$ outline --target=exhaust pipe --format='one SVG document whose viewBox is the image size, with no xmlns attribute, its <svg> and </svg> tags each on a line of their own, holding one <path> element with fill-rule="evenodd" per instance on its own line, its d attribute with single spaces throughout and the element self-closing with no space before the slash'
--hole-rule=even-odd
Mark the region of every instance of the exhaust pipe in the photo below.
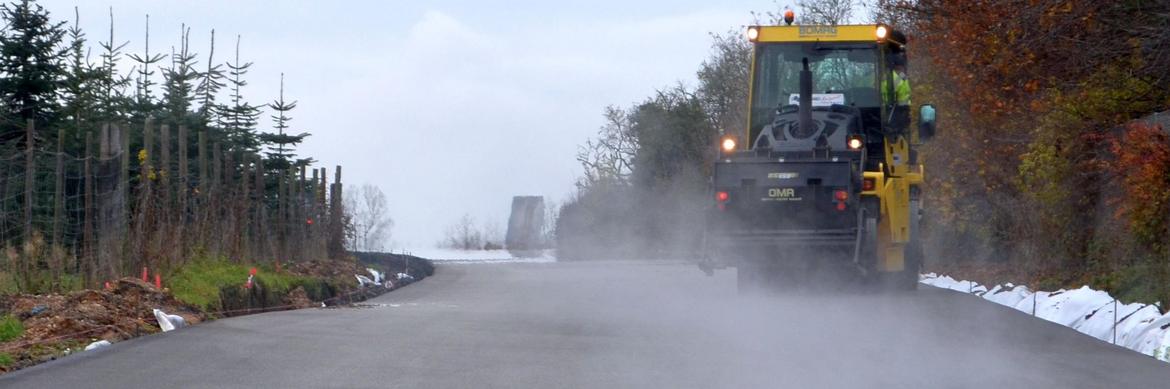
<svg viewBox="0 0 1170 389">
<path fill-rule="evenodd" d="M 802 133 L 810 134 L 814 131 L 811 111 L 812 107 L 812 76 L 807 58 L 803 58 L 803 68 L 799 75 L 799 84 L 798 123 Z"/>
</svg>

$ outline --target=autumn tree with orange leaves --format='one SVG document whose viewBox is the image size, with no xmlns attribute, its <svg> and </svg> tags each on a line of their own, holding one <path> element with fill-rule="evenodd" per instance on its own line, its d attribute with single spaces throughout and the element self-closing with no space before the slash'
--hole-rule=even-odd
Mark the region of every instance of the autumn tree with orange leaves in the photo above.
<svg viewBox="0 0 1170 389">
<path fill-rule="evenodd" d="M 1161 126 L 1137 123 L 1128 126 L 1126 133 L 1111 145 L 1117 159 L 1111 166 L 1120 179 L 1123 191 L 1114 215 L 1124 219 L 1137 242 L 1155 251 L 1165 251 L 1167 242 L 1165 238 L 1170 231 L 1167 219 L 1170 215 L 1170 176 L 1170 137 Z"/>
<path fill-rule="evenodd" d="M 1122 2 L 1034 0 L 974 1 L 946 0 L 894 1 L 878 1 L 877 19 L 895 22 L 911 36 L 911 78 L 915 80 L 915 101 L 935 103 L 942 117 L 941 135 L 923 149 L 928 165 L 931 234 L 940 259 L 1014 261 L 1040 273 L 1069 268 L 1087 272 L 1108 272 L 1126 266 L 1123 253 L 1133 253 L 1136 248 L 1117 243 L 1142 240 L 1161 243 L 1142 248 L 1165 247 L 1170 238 L 1161 226 L 1151 232 L 1146 224 L 1112 222 L 1149 211 L 1130 190 L 1136 179 L 1113 168 L 1119 166 L 1146 172 L 1159 162 L 1129 158 L 1134 148 L 1160 139 L 1126 123 L 1170 108 L 1170 22 L 1170 3 L 1153 1 Z M 1170 193 L 1170 182 L 1142 178 L 1140 187 L 1153 193 Z M 1139 250 L 1147 256 L 1166 256 L 1157 250 Z"/>
</svg>

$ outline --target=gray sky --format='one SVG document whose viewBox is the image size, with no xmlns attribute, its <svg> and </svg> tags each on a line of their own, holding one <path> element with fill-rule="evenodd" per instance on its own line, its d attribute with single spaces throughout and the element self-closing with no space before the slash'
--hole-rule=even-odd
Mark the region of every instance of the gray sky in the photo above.
<svg viewBox="0 0 1170 389">
<path fill-rule="evenodd" d="M 697 67 L 709 55 L 709 33 L 738 29 L 753 21 L 750 12 L 772 10 L 788 1 L 755 0 L 733 1 L 660 0 L 639 2 L 602 0 L 584 2 L 542 1 L 485 2 L 479 1 L 270 1 L 40 1 L 59 20 L 72 20 L 74 5 L 80 8 L 81 24 L 92 44 L 108 40 L 108 7 L 114 7 L 115 41 L 130 41 L 126 52 L 142 53 L 145 14 L 151 14 L 151 50 L 168 52 L 178 41 L 181 22 L 191 26 L 192 48 L 200 54 L 200 66 L 206 66 L 210 29 L 216 29 L 216 63 L 230 58 L 237 33 L 243 36 L 241 59 L 254 62 L 244 94 L 254 104 L 271 102 L 278 94 L 280 72 L 286 73 L 285 98 L 299 101 L 291 127 L 313 134 L 299 150 L 327 167 L 343 165 L 343 181 L 351 186 L 369 182 L 382 188 L 390 200 L 395 248 L 429 246 L 440 239 L 444 228 L 465 213 L 502 227 L 506 222 L 512 195 L 541 195 L 558 203 L 567 197 L 580 170 L 575 160 L 577 146 L 597 132 L 605 105 L 627 106 L 679 81 L 694 86 Z M 266 111 L 261 129 L 272 128 Z"/>
</svg>

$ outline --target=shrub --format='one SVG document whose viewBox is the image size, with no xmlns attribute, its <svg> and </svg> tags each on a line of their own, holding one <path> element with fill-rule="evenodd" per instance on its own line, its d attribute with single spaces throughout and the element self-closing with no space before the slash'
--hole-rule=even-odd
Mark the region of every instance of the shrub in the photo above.
<svg viewBox="0 0 1170 389">
<path fill-rule="evenodd" d="M 1117 216 L 1128 220 L 1130 230 L 1138 241 L 1155 250 L 1165 249 L 1163 240 L 1167 232 L 1165 215 L 1170 208 L 1170 139 L 1160 126 L 1154 126 L 1141 123 L 1135 123 L 1128 126 L 1124 136 L 1113 144 L 1113 152 L 1117 155 L 1117 160 L 1113 167 L 1116 174 L 1123 179 L 1124 196 L 1117 210 Z"/>
<path fill-rule="evenodd" d="M 22 335 L 24 329 L 20 320 L 11 315 L 6 315 L 0 318 L 0 342 L 6 342 L 17 338 Z"/>
</svg>

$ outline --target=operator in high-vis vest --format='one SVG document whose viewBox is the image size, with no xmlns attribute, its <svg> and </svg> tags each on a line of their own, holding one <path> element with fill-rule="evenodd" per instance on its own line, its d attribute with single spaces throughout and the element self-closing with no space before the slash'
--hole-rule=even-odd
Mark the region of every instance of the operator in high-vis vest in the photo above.
<svg viewBox="0 0 1170 389">
<path fill-rule="evenodd" d="M 883 99 L 889 109 L 887 121 L 889 127 L 899 132 L 907 130 L 910 122 L 911 88 L 906 73 L 906 62 L 904 56 L 894 54 L 891 58 L 891 74 L 889 78 L 883 78 L 881 92 Z M 888 89 L 892 80 L 893 90 Z M 892 96 L 893 102 L 889 102 Z"/>
</svg>

